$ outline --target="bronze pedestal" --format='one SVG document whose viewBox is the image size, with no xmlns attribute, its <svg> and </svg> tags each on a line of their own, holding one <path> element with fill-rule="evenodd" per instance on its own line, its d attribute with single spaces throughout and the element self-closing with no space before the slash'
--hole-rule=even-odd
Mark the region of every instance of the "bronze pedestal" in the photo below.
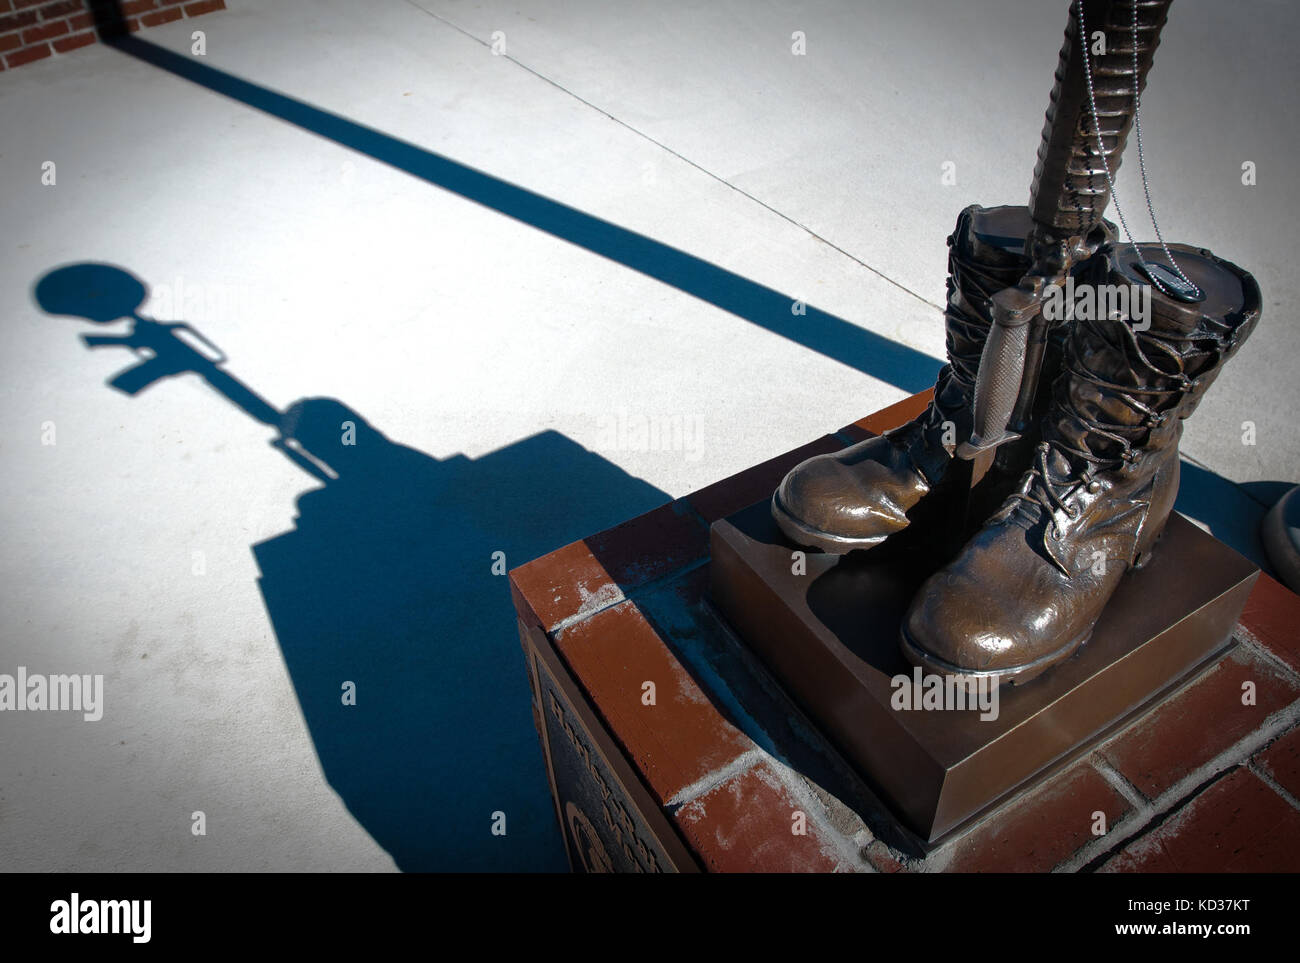
<svg viewBox="0 0 1300 963">
<path fill-rule="evenodd" d="M 919 548 L 894 552 L 882 549 L 845 557 L 800 552 L 779 533 L 765 501 L 712 524 L 712 599 L 740 636 L 911 829 L 933 842 L 991 807 L 1044 778 L 1173 690 L 1200 666 L 1232 644 L 1231 633 L 1257 575 L 1257 566 L 1175 514 L 1148 566 L 1127 577 L 1108 606 L 1090 641 L 1073 657 L 1024 687 L 1004 686 L 998 691 L 997 718 L 982 721 L 979 709 L 943 711 L 893 708 L 894 678 L 914 673 L 898 651 L 899 625 L 914 591 L 938 564 L 935 553 Z M 999 604 L 993 586 L 987 604 Z"/>
</svg>

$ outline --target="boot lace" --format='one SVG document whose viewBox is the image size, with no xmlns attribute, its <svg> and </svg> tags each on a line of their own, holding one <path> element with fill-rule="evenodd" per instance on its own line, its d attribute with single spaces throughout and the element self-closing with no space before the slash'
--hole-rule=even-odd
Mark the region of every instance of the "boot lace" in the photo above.
<svg viewBox="0 0 1300 963">
<path fill-rule="evenodd" d="M 1069 432 L 1060 430 L 1060 424 L 1038 447 L 1028 483 L 1009 497 L 1017 504 L 1039 505 L 1053 521 L 1052 530 L 1056 538 L 1061 534 L 1054 517 L 1057 510 L 1074 519 L 1080 511 L 1070 499 L 1081 486 L 1097 491 L 1096 472 L 1116 469 L 1135 462 L 1152 429 L 1164 424 L 1180 398 L 1196 384 L 1187 374 L 1185 355 L 1176 345 L 1180 339 L 1134 331 L 1128 324 L 1114 321 L 1079 321 L 1075 336 L 1085 333 L 1114 348 L 1114 329 L 1122 331 L 1119 349 L 1136 385 L 1110 381 L 1084 363 L 1088 351 L 1068 350 L 1062 377 L 1083 379 L 1102 390 L 1107 398 L 1120 401 L 1136 415 L 1133 423 L 1097 420 L 1079 408 L 1059 381 L 1057 391 L 1058 420 L 1075 423 L 1080 444 L 1071 443 Z M 1050 456 L 1054 448 L 1070 467 L 1064 476 L 1052 471 Z M 1111 325 L 1110 337 L 1100 326 Z"/>
</svg>

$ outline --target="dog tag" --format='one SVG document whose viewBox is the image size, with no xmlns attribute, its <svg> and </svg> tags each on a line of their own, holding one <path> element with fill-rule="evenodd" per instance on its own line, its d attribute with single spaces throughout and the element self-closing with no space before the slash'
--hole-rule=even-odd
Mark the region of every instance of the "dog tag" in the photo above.
<svg viewBox="0 0 1300 963">
<path fill-rule="evenodd" d="M 1157 263 L 1133 264 L 1136 270 L 1151 280 L 1158 290 L 1170 297 L 1184 303 L 1196 303 L 1204 300 L 1205 294 L 1163 265 Z"/>
</svg>

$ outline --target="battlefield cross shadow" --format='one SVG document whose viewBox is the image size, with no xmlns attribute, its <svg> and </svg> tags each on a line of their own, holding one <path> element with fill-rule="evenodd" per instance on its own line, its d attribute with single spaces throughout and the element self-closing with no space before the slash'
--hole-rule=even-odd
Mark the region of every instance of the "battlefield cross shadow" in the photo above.
<svg viewBox="0 0 1300 963">
<path fill-rule="evenodd" d="M 350 811 L 403 870 L 563 870 L 565 862 L 530 706 L 531 700 L 506 577 L 492 574 L 493 552 L 503 552 L 510 567 L 664 503 L 669 496 L 554 431 L 545 431 L 477 459 L 437 459 L 390 439 L 340 400 L 305 398 L 282 413 L 220 367 L 226 358 L 190 326 L 139 317 L 147 289 L 138 279 L 112 264 L 76 264 L 53 270 L 38 281 L 34 296 L 44 311 L 104 323 L 130 318 L 126 336 L 83 335 L 87 347 L 126 347 L 145 359 L 108 382 L 132 396 L 164 378 L 196 373 L 231 403 L 278 432 L 271 444 L 320 483 L 298 498 L 295 528 L 251 547 L 261 573 L 259 587 L 326 778 Z M 506 814 L 506 836 L 492 835 L 493 813 Z M 343 705 L 343 683 L 355 683 L 356 705 Z"/>
</svg>

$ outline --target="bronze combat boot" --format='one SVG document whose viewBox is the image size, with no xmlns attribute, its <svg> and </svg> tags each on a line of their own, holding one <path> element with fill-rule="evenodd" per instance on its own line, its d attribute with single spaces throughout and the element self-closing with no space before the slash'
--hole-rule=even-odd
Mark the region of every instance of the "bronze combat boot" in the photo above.
<svg viewBox="0 0 1300 963">
<path fill-rule="evenodd" d="M 948 363 L 939 371 L 932 402 L 923 413 L 905 425 L 837 452 L 813 457 L 790 471 L 772 497 L 772 514 L 783 532 L 796 543 L 838 554 L 874 546 L 909 523 L 905 514 L 941 480 L 957 444 L 969 437 L 972 425 L 972 396 L 981 354 L 991 323 L 991 295 L 1018 282 L 1030 266 L 1022 248 L 1032 225 L 1027 207 L 1009 206 L 986 208 L 974 205 L 963 210 L 949 239 L 948 303 L 945 312 Z"/>
<path fill-rule="evenodd" d="M 1062 366 L 1042 428 L 1042 441 L 1018 488 L 954 559 L 925 582 L 915 597 L 902 625 L 902 650 L 910 662 L 932 672 L 1023 683 L 1073 654 L 1086 640 L 1124 574 L 1145 562 L 1172 511 L 1179 479 L 1178 443 L 1183 425 L 1224 364 L 1257 325 L 1261 293 L 1250 274 L 1202 249 L 1170 244 L 1178 265 L 1204 295 L 1198 303 L 1175 300 L 1150 286 L 1148 324 L 1134 319 L 1076 319 L 1070 323 Z M 1131 247 L 1105 251 L 1107 292 L 1147 283 Z M 1161 263 L 1160 246 L 1141 247 L 1144 262 Z"/>
<path fill-rule="evenodd" d="M 812 457 L 790 471 L 772 497 L 772 513 L 781 530 L 794 542 L 837 554 L 873 547 L 909 524 L 907 513 L 940 483 L 957 447 L 969 437 L 972 429 L 974 385 L 991 322 L 991 296 L 1017 283 L 1031 266 L 1023 247 L 1033 225 L 1027 207 L 1019 206 L 981 207 L 973 204 L 962 212 L 949 239 L 948 303 L 945 314 L 948 363 L 939 372 L 932 402 L 922 414 L 906 424 L 838 452 Z M 1114 225 L 1105 220 L 1083 243 L 1092 252 L 1115 237 Z M 1043 363 L 1045 385 L 1055 373 L 1060 353 L 1050 344 Z"/>
</svg>

